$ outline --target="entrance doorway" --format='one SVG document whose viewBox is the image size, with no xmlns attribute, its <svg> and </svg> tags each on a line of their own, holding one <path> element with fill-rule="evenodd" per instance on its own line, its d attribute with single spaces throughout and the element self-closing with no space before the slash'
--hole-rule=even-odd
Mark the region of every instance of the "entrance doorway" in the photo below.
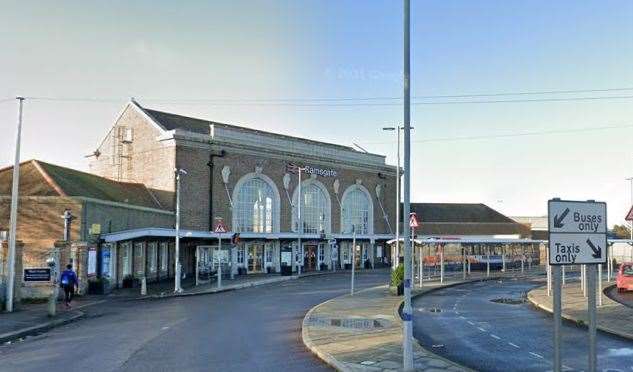
<svg viewBox="0 0 633 372">
<path fill-rule="evenodd" d="M 308 272 L 309 271 L 315 271 L 317 267 L 317 245 L 305 245 L 304 248 L 304 271 Z"/>
<path fill-rule="evenodd" d="M 263 262 L 264 244 L 250 244 L 248 247 L 248 273 L 259 273 L 263 271 Z"/>
</svg>

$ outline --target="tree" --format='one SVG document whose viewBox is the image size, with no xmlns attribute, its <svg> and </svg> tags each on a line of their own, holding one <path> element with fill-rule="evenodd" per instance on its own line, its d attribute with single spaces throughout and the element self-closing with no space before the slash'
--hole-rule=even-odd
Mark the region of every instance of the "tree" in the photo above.
<svg viewBox="0 0 633 372">
<path fill-rule="evenodd" d="M 630 229 L 625 225 L 614 225 L 613 230 L 613 234 L 619 238 L 625 239 L 629 239 L 630 237 Z"/>
</svg>

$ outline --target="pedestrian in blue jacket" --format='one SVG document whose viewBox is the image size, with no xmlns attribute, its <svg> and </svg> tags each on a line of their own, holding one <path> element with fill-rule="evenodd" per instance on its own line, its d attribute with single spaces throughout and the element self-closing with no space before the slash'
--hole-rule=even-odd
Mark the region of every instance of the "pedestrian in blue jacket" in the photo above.
<svg viewBox="0 0 633 372">
<path fill-rule="evenodd" d="M 74 295 L 75 289 L 76 287 L 78 290 L 78 279 L 76 273 L 72 269 L 72 264 L 68 264 L 66 267 L 66 270 L 63 271 L 60 278 L 60 286 L 63 288 L 65 297 L 65 306 L 69 309 L 71 306 L 71 302 Z"/>
</svg>

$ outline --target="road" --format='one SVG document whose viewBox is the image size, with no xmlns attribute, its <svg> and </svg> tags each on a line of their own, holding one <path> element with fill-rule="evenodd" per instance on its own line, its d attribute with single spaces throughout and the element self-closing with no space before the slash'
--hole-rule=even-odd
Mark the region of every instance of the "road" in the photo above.
<svg viewBox="0 0 633 372">
<path fill-rule="evenodd" d="M 543 371 L 552 369 L 552 317 L 520 299 L 530 289 L 543 283 L 539 282 L 504 280 L 473 283 L 440 290 L 414 299 L 414 336 L 427 348 L 445 357 L 477 370 L 486 371 Z M 629 371 L 633 363 L 633 342 L 598 332 L 598 370 Z M 563 326 L 563 364 L 567 370 L 587 370 L 588 335 L 586 329 L 564 321 Z M 494 302 L 490 300 L 503 299 L 519 300 L 516 304 Z"/>
<path fill-rule="evenodd" d="M 612 286 L 605 291 L 606 295 L 610 298 L 624 305 L 629 307 L 633 307 L 633 291 L 630 291 L 619 293 L 616 286 Z"/>
<path fill-rule="evenodd" d="M 29 338 L 22 342 L 0 347 L 0 370 L 5 371 L 146 371 L 276 371 L 282 369 L 292 371 L 322 371 L 330 369 L 303 346 L 300 333 L 302 319 L 310 308 L 328 299 L 348 292 L 350 273 L 341 273 L 308 277 L 276 284 L 211 295 L 144 301 L 110 302 L 87 309 L 88 318 L 50 331 L 42 335 Z M 356 273 L 357 289 L 387 283 L 389 276 L 388 269 Z"/>
</svg>

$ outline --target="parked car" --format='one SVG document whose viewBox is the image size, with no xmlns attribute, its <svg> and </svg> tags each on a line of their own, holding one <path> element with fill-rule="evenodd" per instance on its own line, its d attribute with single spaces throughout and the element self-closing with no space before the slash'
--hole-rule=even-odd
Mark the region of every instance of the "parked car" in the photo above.
<svg viewBox="0 0 633 372">
<path fill-rule="evenodd" d="M 633 262 L 626 262 L 621 264 L 618 270 L 616 277 L 616 284 L 619 292 L 629 291 L 633 290 Z"/>
</svg>

